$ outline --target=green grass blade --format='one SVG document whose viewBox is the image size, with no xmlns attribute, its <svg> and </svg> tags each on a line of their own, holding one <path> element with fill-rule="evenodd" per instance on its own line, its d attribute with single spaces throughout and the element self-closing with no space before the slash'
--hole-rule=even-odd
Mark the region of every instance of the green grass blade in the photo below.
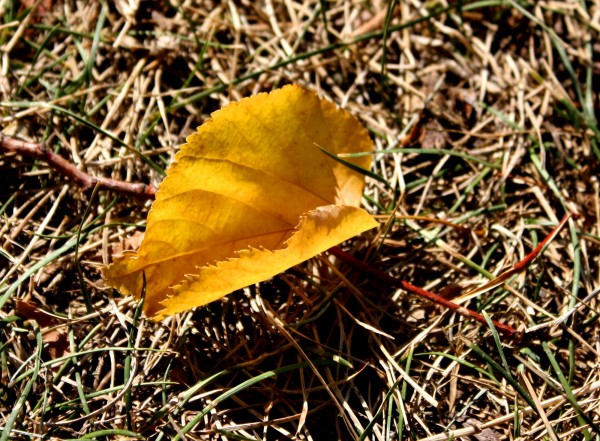
<svg viewBox="0 0 600 441">
<path fill-rule="evenodd" d="M 590 416 L 586 414 L 580 406 L 577 399 L 574 394 L 570 384 L 567 380 L 547 342 L 543 340 L 542 347 L 562 387 L 566 398 L 577 413 L 577 417 L 581 426 L 590 425 L 597 434 L 600 434 L 600 426 L 594 422 Z M 583 431 L 586 440 L 591 440 L 591 435 L 587 429 Z"/>
<path fill-rule="evenodd" d="M 521 386 L 511 373 L 505 369 L 502 365 L 498 364 L 497 362 L 481 349 L 476 345 L 472 344 L 468 346 L 484 361 L 504 378 L 506 379 L 515 390 L 526 402 L 533 410 L 537 412 L 537 408 L 533 399 L 529 395 Z"/>
<path fill-rule="evenodd" d="M 23 388 L 17 401 L 12 407 L 10 414 L 6 420 L 0 437 L 0 441 L 9 441 L 12 429 L 23 409 L 26 401 L 29 397 L 35 383 L 39 378 L 39 374 L 41 366 L 42 353 L 43 347 L 42 334 L 40 329 L 36 327 L 35 332 L 37 347 L 37 352 L 34 357 L 34 366 L 31 377 Z"/>
<path fill-rule="evenodd" d="M 173 441 L 178 441 L 189 432 L 214 408 L 219 404 L 243 390 L 269 378 L 275 377 L 290 371 L 299 369 L 310 366 L 307 362 L 303 362 L 268 371 L 247 380 L 241 383 L 215 398 L 208 407 L 207 406 L 201 411 L 184 426 L 173 439 Z M 318 364 L 335 365 L 337 364 L 328 360 L 324 360 L 320 362 L 312 362 L 316 365 Z"/>
</svg>

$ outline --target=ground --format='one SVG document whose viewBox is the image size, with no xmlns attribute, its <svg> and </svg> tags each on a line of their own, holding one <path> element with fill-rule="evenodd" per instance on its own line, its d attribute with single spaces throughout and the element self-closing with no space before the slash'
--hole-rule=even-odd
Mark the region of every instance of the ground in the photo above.
<svg viewBox="0 0 600 441">
<path fill-rule="evenodd" d="M 333 439 L 410 440 L 593 439 L 600 435 L 598 290 L 600 286 L 600 131 L 599 127 L 600 5 L 597 0 L 521 1 L 390 1 L 138 2 L 4 1 L 0 1 L 0 130 L 4 135 L 0 152 L 0 364 L 0 439 Z M 363 268 L 324 254 L 269 280 L 228 295 L 221 300 L 155 323 L 140 313 L 139 303 L 107 286 L 100 271 L 116 253 L 138 246 L 152 200 L 118 191 L 86 188 L 43 158 L 11 149 L 11 140 L 27 141 L 40 152 L 46 147 L 89 176 L 158 186 L 179 145 L 214 111 L 233 101 L 291 83 L 301 84 L 355 115 L 370 133 L 375 150 L 362 204 L 382 225 L 341 245 L 342 250 L 374 269 L 433 292 L 519 331 L 515 337 L 396 287 Z M 467 294 L 519 262 L 569 213 L 576 214 L 533 261 L 505 284 L 468 298 Z"/>
</svg>

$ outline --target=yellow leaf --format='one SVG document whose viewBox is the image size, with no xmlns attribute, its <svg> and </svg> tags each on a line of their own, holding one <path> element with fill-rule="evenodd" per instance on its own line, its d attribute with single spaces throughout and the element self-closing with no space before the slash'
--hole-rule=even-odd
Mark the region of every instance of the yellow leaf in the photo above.
<svg viewBox="0 0 600 441">
<path fill-rule="evenodd" d="M 157 319 L 211 302 L 233 291 L 267 279 L 357 234 L 377 226 L 377 222 L 366 212 L 359 208 L 364 182 L 363 176 L 324 154 L 317 145 L 334 154 L 372 151 L 373 146 L 366 131 L 352 115 L 300 86 L 287 86 L 268 94 L 264 93 L 231 104 L 216 112 L 182 146 L 159 189 L 148 217 L 146 234 L 138 251 L 123 254 L 104 270 L 107 283 L 124 293 L 139 297 L 143 288 L 143 275 L 146 280 L 145 312 Z M 369 155 L 350 159 L 356 165 L 368 169 L 371 161 Z"/>
</svg>

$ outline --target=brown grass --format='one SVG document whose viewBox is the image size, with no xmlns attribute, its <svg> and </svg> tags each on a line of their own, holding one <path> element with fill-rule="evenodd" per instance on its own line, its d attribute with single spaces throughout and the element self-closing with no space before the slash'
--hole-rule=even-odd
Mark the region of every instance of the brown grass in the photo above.
<svg viewBox="0 0 600 441">
<path fill-rule="evenodd" d="M 377 149 L 373 169 L 388 185 L 369 179 L 364 205 L 382 220 L 379 235 L 366 234 L 345 245 L 347 251 L 377 268 L 435 292 L 468 291 L 522 259 L 568 211 L 580 213 L 525 273 L 501 288 L 462 303 L 524 332 L 522 341 L 507 340 L 489 327 L 441 309 L 424 300 L 382 284 L 345 265 L 332 266 L 324 256 L 204 307 L 155 324 L 138 315 L 137 304 L 106 287 L 99 273 L 112 254 L 137 243 L 150 203 L 109 191 L 84 191 L 42 161 L 0 151 L 0 364 L 0 440 L 13 439 L 301 439 L 448 439 L 454 435 L 480 440 L 521 439 L 592 439 L 598 435 L 599 358 L 598 291 L 600 284 L 600 141 L 598 97 L 600 6 L 597 1 L 480 2 L 404 1 L 395 3 L 306 1 L 142 3 L 119 0 L 112 2 L 0 2 L 0 130 L 6 135 L 47 145 L 87 174 L 157 186 L 178 145 L 212 112 L 231 101 L 289 83 L 301 83 L 355 114 L 371 132 Z M 406 219 L 402 215 L 425 215 L 461 224 L 462 230 Z M 329 276 L 315 283 L 314 270 Z"/>
</svg>

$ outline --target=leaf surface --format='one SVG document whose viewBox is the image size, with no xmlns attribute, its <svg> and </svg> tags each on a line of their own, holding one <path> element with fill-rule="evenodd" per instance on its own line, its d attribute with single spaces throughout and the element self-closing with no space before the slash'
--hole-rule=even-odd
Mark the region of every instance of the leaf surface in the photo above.
<svg viewBox="0 0 600 441">
<path fill-rule="evenodd" d="M 148 218 L 146 233 L 139 250 L 118 256 L 103 272 L 107 282 L 123 293 L 139 297 L 143 288 L 143 275 L 146 280 L 145 312 L 157 319 L 208 303 L 238 289 L 267 279 L 378 224 L 367 212 L 359 208 L 364 182 L 363 176 L 324 154 L 317 146 L 335 154 L 372 151 L 373 147 L 366 131 L 352 115 L 300 86 L 287 86 L 268 94 L 264 93 L 231 104 L 214 113 L 182 146 L 159 188 Z M 350 160 L 364 170 L 370 167 L 370 156 L 361 156 Z"/>
</svg>

